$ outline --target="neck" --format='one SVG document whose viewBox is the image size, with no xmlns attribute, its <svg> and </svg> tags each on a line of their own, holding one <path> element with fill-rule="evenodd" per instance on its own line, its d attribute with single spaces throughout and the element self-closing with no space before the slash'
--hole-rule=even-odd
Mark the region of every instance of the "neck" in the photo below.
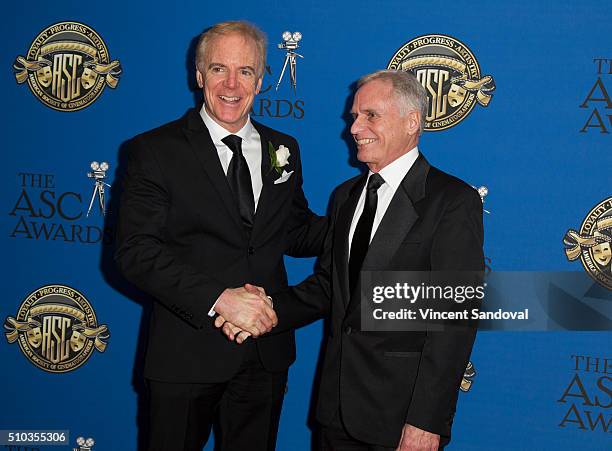
<svg viewBox="0 0 612 451">
<path fill-rule="evenodd" d="M 382 169 L 391 164 L 411 151 L 416 148 L 417 144 L 415 142 L 406 147 L 406 149 L 401 153 L 397 155 L 388 161 L 378 162 L 370 162 L 366 163 L 368 167 L 371 172 L 376 173 L 380 172 Z"/>
<path fill-rule="evenodd" d="M 204 104 L 204 108 L 206 113 L 210 119 L 216 123 L 228 132 L 234 134 L 244 127 L 249 119 L 248 114 L 240 123 L 234 124 L 229 124 L 220 122 L 211 112 L 208 108 L 206 104 Z"/>
</svg>

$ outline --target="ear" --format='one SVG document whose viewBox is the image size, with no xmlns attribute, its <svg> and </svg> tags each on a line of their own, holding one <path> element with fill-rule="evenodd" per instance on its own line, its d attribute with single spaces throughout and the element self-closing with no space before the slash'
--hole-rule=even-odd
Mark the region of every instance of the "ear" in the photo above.
<svg viewBox="0 0 612 451">
<path fill-rule="evenodd" d="M 255 93 L 255 95 L 259 94 L 262 85 L 263 75 L 262 77 L 258 79 L 256 86 Z"/>
<path fill-rule="evenodd" d="M 196 78 L 198 86 L 198 87 L 202 89 L 204 86 L 204 77 L 202 73 L 196 67 Z"/>
<path fill-rule="evenodd" d="M 407 131 L 410 135 L 418 135 L 420 131 L 420 120 L 421 122 L 420 112 L 414 110 L 407 113 L 406 117 Z"/>
</svg>

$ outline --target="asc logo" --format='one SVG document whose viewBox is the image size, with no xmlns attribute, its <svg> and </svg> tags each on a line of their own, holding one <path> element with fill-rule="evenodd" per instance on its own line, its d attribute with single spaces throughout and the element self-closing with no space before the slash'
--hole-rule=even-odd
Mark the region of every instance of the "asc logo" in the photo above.
<svg viewBox="0 0 612 451">
<path fill-rule="evenodd" d="M 83 295 L 75 289 L 62 285 L 48 285 L 31 292 L 22 303 L 15 318 L 8 316 L 4 325 L 6 338 L 10 344 L 17 341 L 23 353 L 34 365 L 48 372 L 59 373 L 71 371 L 84 364 L 94 351 L 104 352 L 110 335 L 106 325 L 98 325 L 95 313 L 91 305 Z"/>
<path fill-rule="evenodd" d="M 603 286 L 612 291 L 612 196 L 602 201 L 591 210 L 583 221 L 579 232 L 572 229 L 568 230 L 563 240 L 567 258 L 571 261 L 580 258 L 584 268 L 591 277 Z"/>
<path fill-rule="evenodd" d="M 388 64 L 387 69 L 408 71 L 412 72 L 425 88 L 429 99 L 428 113 L 426 119 L 425 131 L 440 131 L 456 125 L 468 115 L 477 103 L 484 107 L 488 106 L 492 97 L 491 92 L 495 90 L 495 84 L 492 76 L 488 75 L 482 76 L 477 60 L 467 46 L 453 37 L 443 35 L 433 34 L 415 38 L 402 46 L 394 55 Z"/>
<path fill-rule="evenodd" d="M 119 60 L 112 61 L 105 44 L 99 35 L 89 26 L 76 22 L 62 22 L 47 27 L 33 41 L 25 57 L 19 55 L 13 64 L 17 83 L 21 84 L 27 81 L 32 92 L 44 105 L 59 111 L 74 111 L 84 108 L 94 102 L 102 93 L 106 85 L 112 88 L 117 86 L 122 69 Z"/>
</svg>

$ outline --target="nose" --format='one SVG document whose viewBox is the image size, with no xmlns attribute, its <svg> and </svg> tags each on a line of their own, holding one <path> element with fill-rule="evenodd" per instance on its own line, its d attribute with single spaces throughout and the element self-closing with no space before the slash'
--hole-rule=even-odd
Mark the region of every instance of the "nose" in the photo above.
<svg viewBox="0 0 612 451">
<path fill-rule="evenodd" d="M 360 115 L 357 115 L 353 120 L 353 122 L 350 129 L 351 134 L 355 135 L 359 133 L 359 132 L 363 130 L 363 123 Z"/>
<path fill-rule="evenodd" d="M 236 87 L 237 81 L 236 74 L 235 72 L 231 70 L 227 72 L 227 76 L 224 81 L 224 85 L 228 88 L 232 89 Z"/>
</svg>

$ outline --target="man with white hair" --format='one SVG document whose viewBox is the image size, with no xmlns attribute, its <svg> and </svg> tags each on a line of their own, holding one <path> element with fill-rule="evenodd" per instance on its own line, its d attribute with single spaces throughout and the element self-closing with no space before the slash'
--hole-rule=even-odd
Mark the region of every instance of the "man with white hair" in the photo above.
<svg viewBox="0 0 612 451">
<path fill-rule="evenodd" d="M 316 417 L 321 426 L 321 450 L 373 450 L 430 451 L 441 449 L 449 440 L 459 386 L 470 355 L 476 333 L 473 327 L 446 328 L 443 332 L 422 331 L 372 332 L 361 329 L 360 283 L 361 271 L 480 271 L 484 270 L 482 206 L 478 193 L 466 183 L 431 166 L 417 148 L 427 110 L 427 95 L 415 77 L 409 73 L 384 70 L 366 76 L 359 80 L 351 111 L 353 122 L 350 130 L 357 147 L 357 158 L 369 167 L 367 172 L 340 185 L 335 192 L 325 250 L 314 275 L 287 291 L 273 294 L 279 329 L 299 327 L 330 312 L 331 319 L 322 369 Z M 248 334 L 227 323 L 223 327 L 227 335 L 242 343 Z"/>
</svg>

